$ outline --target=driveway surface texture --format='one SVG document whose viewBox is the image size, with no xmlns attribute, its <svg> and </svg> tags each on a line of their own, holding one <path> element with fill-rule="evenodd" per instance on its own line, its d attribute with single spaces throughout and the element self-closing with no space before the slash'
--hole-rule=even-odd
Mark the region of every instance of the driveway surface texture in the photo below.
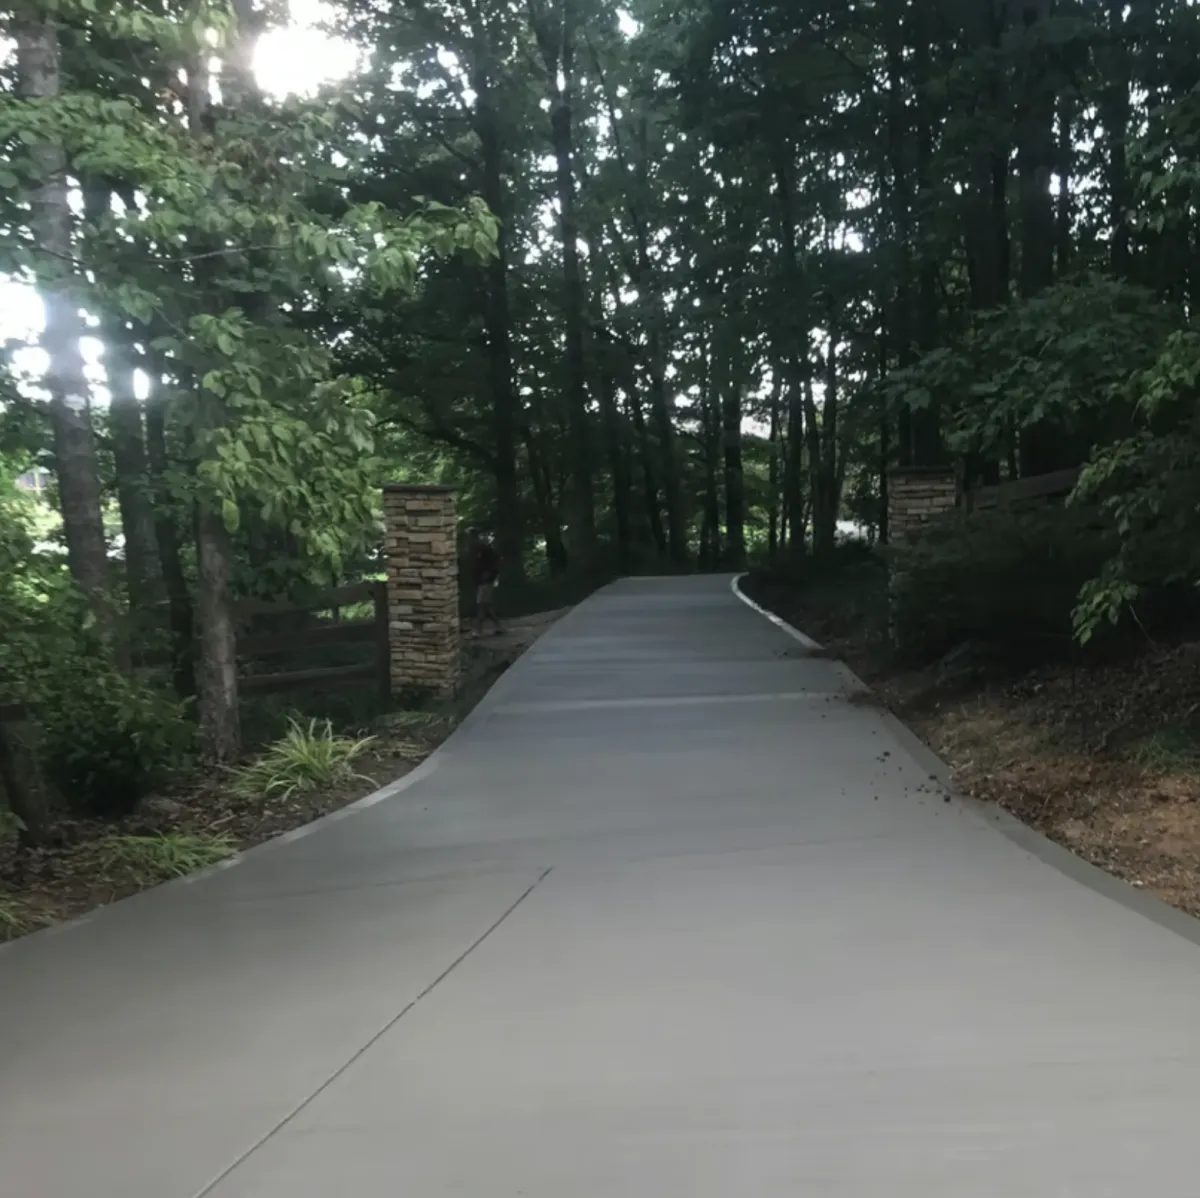
<svg viewBox="0 0 1200 1198">
<path fill-rule="evenodd" d="M 725 579 L 623 581 L 570 613 L 513 669 L 416 782 L 390 797 L 191 883 L 171 885 L 0 952 L 0 1192 L 7 1198 L 901 1198 L 1193 1198 L 1197 1192 L 1196 1110 L 1200 1095 L 1200 947 L 998 831 L 986 813 L 947 799 L 901 732 L 875 709 L 849 701 L 852 679 L 736 599 Z"/>
</svg>

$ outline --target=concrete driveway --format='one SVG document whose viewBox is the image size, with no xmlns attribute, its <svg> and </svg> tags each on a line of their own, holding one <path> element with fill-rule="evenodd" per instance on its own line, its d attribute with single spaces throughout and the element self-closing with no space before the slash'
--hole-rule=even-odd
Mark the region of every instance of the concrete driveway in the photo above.
<svg viewBox="0 0 1200 1198">
<path fill-rule="evenodd" d="M 849 678 L 736 599 L 725 579 L 624 581 L 570 613 L 512 671 L 420 777 L 400 793 L 189 884 L 171 885 L 0 952 L 0 1194 L 13 1198 L 865 1198 L 1195 1198 L 1200 1162 L 1194 1144 L 1200 1077 L 1200 956 L 1186 920 L 1139 911 L 1117 885 L 1090 885 L 1088 872 L 943 794 L 905 735 L 872 708 L 848 701 Z"/>
</svg>

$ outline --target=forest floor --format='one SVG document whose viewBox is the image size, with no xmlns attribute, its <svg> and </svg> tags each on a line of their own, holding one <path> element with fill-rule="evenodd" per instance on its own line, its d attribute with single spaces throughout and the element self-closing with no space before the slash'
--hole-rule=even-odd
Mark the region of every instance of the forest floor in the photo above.
<svg viewBox="0 0 1200 1198">
<path fill-rule="evenodd" d="M 828 596 L 754 575 L 743 584 L 748 595 L 815 639 L 871 686 L 876 698 L 914 731 L 947 765 L 958 792 L 997 804 L 1079 856 L 1184 911 L 1200 917 L 1200 641 L 1144 646 L 1115 660 L 1087 665 L 1050 665 L 1013 678 L 965 677 L 940 665 L 920 670 L 896 668 L 844 605 L 828 604 Z"/>
<path fill-rule="evenodd" d="M 144 800 L 135 814 L 117 823 L 63 818 L 52 827 L 48 845 L 34 849 L 20 848 L 14 825 L 0 823 L 0 942 L 79 915 L 264 842 L 342 808 L 411 772 L 449 736 L 496 680 L 569 608 L 506 620 L 503 635 L 475 637 L 465 628 L 460 696 L 450 704 L 421 712 L 391 711 L 377 715 L 360 727 L 334 728 L 347 736 L 374 738 L 353 764 L 354 776 L 338 784 L 291 795 L 248 799 L 236 793 L 233 772 L 201 775 L 179 780 L 168 792 Z"/>
</svg>

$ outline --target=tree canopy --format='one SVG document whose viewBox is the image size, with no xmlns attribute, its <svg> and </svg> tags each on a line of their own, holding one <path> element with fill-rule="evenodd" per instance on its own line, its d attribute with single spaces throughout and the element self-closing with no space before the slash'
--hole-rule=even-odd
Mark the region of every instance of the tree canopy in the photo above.
<svg viewBox="0 0 1200 1198">
<path fill-rule="evenodd" d="M 510 577 L 743 567 L 755 555 L 795 564 L 829 554 L 845 521 L 886 542 L 888 475 L 894 468 L 954 467 L 968 484 L 1083 467 L 1076 500 L 1102 514 L 1106 551 L 1077 596 L 1076 631 L 1085 638 L 1152 588 L 1200 582 L 1198 379 L 1200 16 L 1180 0 L 715 0 L 332 0 L 328 34 L 357 50 L 358 69 L 313 96 L 269 95 L 255 77 L 255 46 L 289 14 L 259 0 L 22 0 L 5 20 L 10 50 L 0 69 L 0 275 L 35 287 L 46 314 L 38 358 L 12 339 L 0 375 L 0 699 L 27 699 L 71 654 L 104 657 L 122 677 L 140 637 L 166 638 L 179 700 L 195 695 L 206 746 L 220 759 L 239 751 L 234 598 L 282 596 L 377 569 L 379 485 L 396 478 L 456 483 L 466 519 L 492 530 Z M 49 470 L 61 534 L 11 482 L 34 466 Z M 103 346 L 98 368 L 81 351 L 89 338 Z"/>
</svg>

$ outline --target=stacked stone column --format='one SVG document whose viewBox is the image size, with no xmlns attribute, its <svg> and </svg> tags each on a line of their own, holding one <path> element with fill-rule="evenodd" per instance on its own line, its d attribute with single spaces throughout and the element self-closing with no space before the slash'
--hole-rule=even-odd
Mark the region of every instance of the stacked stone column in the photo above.
<svg viewBox="0 0 1200 1198">
<path fill-rule="evenodd" d="M 384 487 L 383 500 L 387 586 L 387 612 L 392 692 L 417 691 L 449 698 L 457 689 L 460 664 L 460 629 L 455 488 L 424 485 L 393 484 Z"/>
<path fill-rule="evenodd" d="M 958 501 L 957 477 L 954 469 L 927 468 L 895 471 L 889 475 L 888 504 L 889 541 L 894 545 L 899 545 L 917 535 L 922 527 L 954 511 Z M 897 601 L 904 584 L 904 576 L 901 563 L 894 558 L 890 561 L 888 583 L 888 637 L 897 648 L 903 648 L 896 618 Z"/>
<path fill-rule="evenodd" d="M 889 477 L 888 506 L 889 538 L 894 542 L 898 542 L 927 523 L 954 510 L 957 505 L 957 481 L 955 472 L 951 469 L 930 468 L 894 471 Z"/>
</svg>

